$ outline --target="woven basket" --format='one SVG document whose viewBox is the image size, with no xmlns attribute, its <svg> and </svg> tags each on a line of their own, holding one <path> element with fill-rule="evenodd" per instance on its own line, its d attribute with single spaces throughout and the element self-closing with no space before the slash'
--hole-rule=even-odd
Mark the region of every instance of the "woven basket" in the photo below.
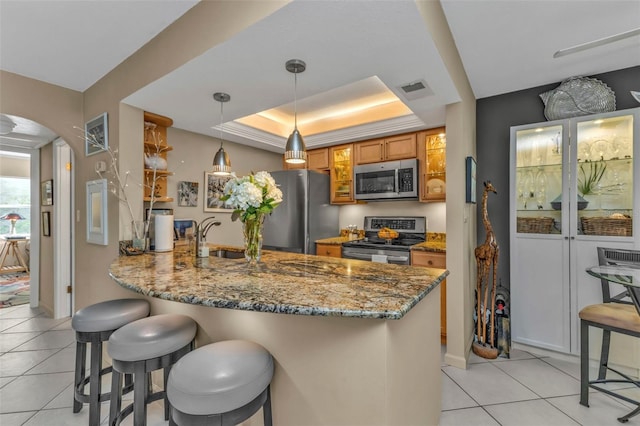
<svg viewBox="0 0 640 426">
<path fill-rule="evenodd" d="M 583 233 L 586 235 L 622 236 L 632 236 L 632 219 L 629 217 L 622 218 L 600 217 L 582 217 L 581 222 Z"/>
<path fill-rule="evenodd" d="M 529 233 L 550 234 L 552 230 L 554 222 L 554 219 L 549 217 L 517 217 L 517 233 Z"/>
</svg>

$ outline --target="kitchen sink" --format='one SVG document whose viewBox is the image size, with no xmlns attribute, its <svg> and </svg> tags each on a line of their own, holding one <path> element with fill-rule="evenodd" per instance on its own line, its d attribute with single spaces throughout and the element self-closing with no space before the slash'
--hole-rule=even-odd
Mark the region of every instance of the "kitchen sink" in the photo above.
<svg viewBox="0 0 640 426">
<path fill-rule="evenodd" d="M 244 258 L 244 251 L 238 251 L 222 249 L 217 249 L 219 250 L 211 250 L 210 252 L 210 256 L 213 256 L 221 258 L 235 259 L 239 259 Z"/>
</svg>

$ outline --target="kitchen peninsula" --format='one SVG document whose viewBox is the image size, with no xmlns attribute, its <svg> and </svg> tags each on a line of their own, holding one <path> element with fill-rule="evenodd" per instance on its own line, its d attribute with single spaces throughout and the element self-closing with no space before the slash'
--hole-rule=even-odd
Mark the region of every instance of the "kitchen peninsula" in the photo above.
<svg viewBox="0 0 640 426">
<path fill-rule="evenodd" d="M 244 259 L 196 258 L 181 250 L 171 252 L 118 257 L 110 266 L 110 276 L 123 287 L 144 295 L 175 302 L 152 301 L 152 313 L 178 312 L 189 315 L 199 323 L 198 345 L 226 339 L 247 339 L 259 343 L 272 353 L 276 362 L 272 391 L 274 425 L 437 425 L 440 415 L 440 331 L 439 284 L 449 272 L 441 269 L 416 268 L 346 259 L 338 259 L 264 250 L 261 263 L 250 267 Z M 255 416 L 247 424 L 261 424 L 261 416 Z M 218 252 L 219 247 L 211 247 L 212 254 Z"/>
</svg>

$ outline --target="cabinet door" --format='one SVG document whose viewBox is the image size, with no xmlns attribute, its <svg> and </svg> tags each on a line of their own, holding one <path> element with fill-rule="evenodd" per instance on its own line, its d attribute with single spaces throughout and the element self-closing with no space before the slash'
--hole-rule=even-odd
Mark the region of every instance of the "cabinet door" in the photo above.
<svg viewBox="0 0 640 426">
<path fill-rule="evenodd" d="M 331 167 L 330 171 L 331 175 L 330 183 L 331 191 L 331 204 L 351 204 L 355 203 L 353 182 L 353 144 L 330 147 L 330 163 Z"/>
<path fill-rule="evenodd" d="M 442 201 L 446 201 L 446 137 L 445 128 L 438 128 L 418 133 L 417 144 L 420 173 L 420 201 L 425 202 Z"/>
<path fill-rule="evenodd" d="M 329 154 L 329 148 L 322 148 L 320 149 L 311 150 L 307 152 L 307 168 L 310 170 L 318 170 L 322 171 L 330 169 Z"/>
<path fill-rule="evenodd" d="M 384 139 L 376 139 L 378 140 L 373 140 L 356 143 L 354 146 L 355 148 L 355 164 L 363 164 L 374 163 L 384 161 Z"/>
<path fill-rule="evenodd" d="M 341 245 L 329 244 L 316 243 L 316 254 L 319 256 L 325 256 L 330 257 L 341 258 Z"/>
<path fill-rule="evenodd" d="M 417 157 L 416 133 L 412 133 L 385 139 L 385 151 L 384 155 L 385 161 L 397 160 L 415 158 Z"/>
<path fill-rule="evenodd" d="M 629 112 L 619 112 L 610 114 L 576 118 L 572 122 L 572 132 L 576 140 L 576 160 L 573 170 L 576 177 L 575 183 L 578 195 L 578 210 L 572 212 L 576 227 L 575 235 L 618 237 L 631 237 L 635 234 L 632 228 L 632 219 L 634 215 L 634 145 L 634 125 L 639 126 L 634 121 L 634 114 Z"/>
<path fill-rule="evenodd" d="M 411 252 L 411 266 L 424 266 L 434 268 L 446 269 L 446 253 L 436 253 L 413 250 Z M 446 343 L 447 326 L 446 319 L 446 279 L 440 283 L 441 304 L 441 343 Z"/>
</svg>

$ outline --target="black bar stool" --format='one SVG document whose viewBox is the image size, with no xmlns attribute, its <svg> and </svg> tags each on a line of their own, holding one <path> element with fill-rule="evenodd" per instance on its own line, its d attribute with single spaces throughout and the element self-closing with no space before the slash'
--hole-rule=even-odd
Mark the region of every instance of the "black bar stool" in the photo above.
<svg viewBox="0 0 640 426">
<path fill-rule="evenodd" d="M 169 420 L 169 406 L 166 395 L 167 380 L 172 366 L 182 357 L 193 349 L 197 326 L 196 322 L 188 316 L 176 314 L 163 314 L 137 320 L 115 331 L 109 339 L 108 352 L 113 364 L 109 425 L 116 426 L 127 416 L 133 412 L 133 425 L 138 426 L 146 426 L 147 404 L 164 398 L 165 420 Z M 134 398 L 133 403 L 122 409 L 122 374 L 133 374 Z M 164 389 L 158 392 L 152 393 L 151 372 L 159 369 L 164 369 Z"/>
<path fill-rule="evenodd" d="M 110 393 L 101 393 L 101 377 L 111 372 L 112 367 L 102 368 L 102 343 L 108 340 L 112 333 L 119 328 L 129 323 L 149 315 L 149 303 L 142 299 L 116 299 L 91 305 L 77 311 L 72 318 L 72 327 L 76 333 L 76 351 L 73 412 L 77 413 L 81 410 L 84 403 L 89 403 L 89 426 L 100 425 L 100 403 L 110 399 Z M 88 377 L 85 370 L 87 349 L 86 344 L 91 343 L 90 373 Z M 84 393 L 84 389 L 87 383 L 89 384 L 89 394 Z M 129 386 L 131 381 L 129 377 L 126 381 Z"/>
<path fill-rule="evenodd" d="M 184 356 L 171 370 L 167 387 L 167 394 L 171 408 L 170 425 L 190 426 L 203 425 L 212 425 L 227 426 L 236 425 L 248 419 L 262 407 L 265 426 L 272 426 L 270 383 L 273 377 L 274 365 L 272 356 L 266 349 L 257 343 L 241 340 L 229 340 L 206 345 Z"/>
</svg>

